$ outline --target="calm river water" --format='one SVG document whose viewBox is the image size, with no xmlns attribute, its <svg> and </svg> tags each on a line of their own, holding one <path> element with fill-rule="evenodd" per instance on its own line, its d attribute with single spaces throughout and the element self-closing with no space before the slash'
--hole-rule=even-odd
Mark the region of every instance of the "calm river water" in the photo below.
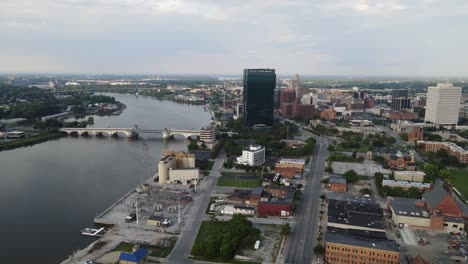
<svg viewBox="0 0 468 264">
<path fill-rule="evenodd" d="M 35 146 L 0 152 L 0 259 L 5 263 L 59 263 L 75 250 L 87 246 L 93 239 L 79 235 L 81 229 L 93 226 L 93 219 L 96 215 L 134 187 L 155 173 L 156 163 L 164 149 L 172 148 L 177 150 L 186 149 L 187 143 L 184 138 L 177 138 L 164 143 L 160 134 L 144 134 L 145 140 L 130 140 L 122 138 L 77 138 L 69 137 L 43 143 Z M 128 106 L 120 116 L 94 117 L 95 127 L 133 127 L 136 123 L 140 128 L 149 129 L 175 128 L 182 129 L 198 129 L 210 122 L 209 112 L 205 112 L 202 106 L 184 105 L 166 101 L 159 101 L 148 97 L 120 94 L 109 94 Z"/>
</svg>

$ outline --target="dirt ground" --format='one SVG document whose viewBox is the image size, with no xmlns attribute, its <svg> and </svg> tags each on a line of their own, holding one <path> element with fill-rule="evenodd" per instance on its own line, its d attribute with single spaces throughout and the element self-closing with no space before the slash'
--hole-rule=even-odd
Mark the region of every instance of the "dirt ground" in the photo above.
<svg viewBox="0 0 468 264">
<path fill-rule="evenodd" d="M 280 225 L 255 225 L 255 227 L 261 230 L 261 234 L 264 239 L 261 242 L 260 248 L 257 250 L 243 250 L 242 255 L 247 257 L 253 260 L 258 260 L 264 262 L 262 263 L 267 263 L 274 262 L 278 253 L 280 246 L 281 240 L 280 229 Z"/>
</svg>

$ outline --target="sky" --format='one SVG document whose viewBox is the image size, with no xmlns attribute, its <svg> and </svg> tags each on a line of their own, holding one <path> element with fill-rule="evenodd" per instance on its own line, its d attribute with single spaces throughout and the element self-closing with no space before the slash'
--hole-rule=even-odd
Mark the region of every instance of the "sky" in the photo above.
<svg viewBox="0 0 468 264">
<path fill-rule="evenodd" d="M 468 1 L 464 0 L 213 0 L 0 0 L 0 72 L 9 73 L 29 72 L 44 73 L 179 74 L 241 74 L 243 68 L 275 68 L 278 74 L 386 76 L 468 76 Z"/>
</svg>

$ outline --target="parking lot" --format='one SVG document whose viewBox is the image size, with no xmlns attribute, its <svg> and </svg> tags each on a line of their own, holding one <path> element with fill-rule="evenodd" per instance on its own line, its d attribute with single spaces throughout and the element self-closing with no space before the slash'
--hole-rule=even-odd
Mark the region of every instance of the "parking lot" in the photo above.
<svg viewBox="0 0 468 264">
<path fill-rule="evenodd" d="M 356 171 L 359 175 L 370 177 L 374 176 L 376 172 L 379 172 L 383 174 L 391 174 L 391 170 L 384 169 L 381 165 L 376 164 L 372 161 L 367 161 L 367 160 L 362 163 L 340 162 L 332 162 L 332 166 L 334 174 L 343 174 L 347 171 L 352 170 Z"/>
</svg>

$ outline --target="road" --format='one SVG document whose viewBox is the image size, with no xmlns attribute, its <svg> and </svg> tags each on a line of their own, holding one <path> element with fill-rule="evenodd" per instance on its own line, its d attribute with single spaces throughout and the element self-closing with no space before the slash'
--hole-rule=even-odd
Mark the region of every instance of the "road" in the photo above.
<svg viewBox="0 0 468 264">
<path fill-rule="evenodd" d="M 189 218 L 185 219 L 185 225 L 170 255 L 165 259 L 164 263 L 176 264 L 179 263 L 202 263 L 190 260 L 187 258 L 190 251 L 195 240 L 197 233 L 204 218 L 206 208 L 208 205 L 212 192 L 215 187 L 217 179 L 220 175 L 220 172 L 222 168 L 225 157 L 224 153 L 223 155 L 217 158 L 209 175 L 203 183 L 201 183 L 198 193 L 193 202 L 188 214 Z"/>
<path fill-rule="evenodd" d="M 284 253 L 285 263 L 290 264 L 295 263 L 312 263 L 315 259 L 313 249 L 316 245 L 317 241 L 319 220 L 321 185 L 321 181 L 328 153 L 327 148 L 331 141 L 330 139 L 318 137 L 307 131 L 300 129 L 301 135 L 308 137 L 315 137 L 317 141 L 315 149 L 308 166 L 308 172 L 305 177 L 306 184 L 304 188 L 301 202 L 295 212 L 295 224 L 291 233 L 287 240 Z"/>
</svg>

